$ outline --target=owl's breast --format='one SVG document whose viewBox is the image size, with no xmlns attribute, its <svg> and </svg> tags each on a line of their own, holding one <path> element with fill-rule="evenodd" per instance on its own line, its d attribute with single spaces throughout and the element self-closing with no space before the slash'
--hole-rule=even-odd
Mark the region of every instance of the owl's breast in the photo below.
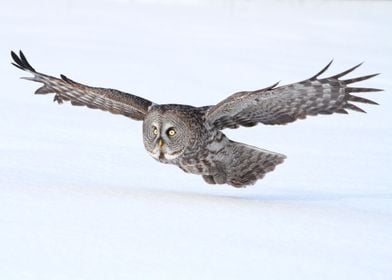
<svg viewBox="0 0 392 280">
<path fill-rule="evenodd" d="M 200 142 L 196 145 L 192 147 L 188 147 L 183 154 L 179 159 L 178 164 L 180 168 L 189 173 L 196 174 L 200 174 L 207 175 L 214 174 L 221 169 L 221 161 L 223 157 L 225 152 L 225 148 L 229 141 L 227 137 L 220 131 L 215 132 L 210 134 Z"/>
</svg>

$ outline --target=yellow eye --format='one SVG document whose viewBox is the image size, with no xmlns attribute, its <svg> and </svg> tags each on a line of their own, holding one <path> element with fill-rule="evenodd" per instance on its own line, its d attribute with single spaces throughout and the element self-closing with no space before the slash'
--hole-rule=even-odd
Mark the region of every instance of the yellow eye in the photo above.
<svg viewBox="0 0 392 280">
<path fill-rule="evenodd" d="M 170 128 L 172 129 L 169 129 L 167 133 L 168 133 L 169 136 L 173 136 L 177 133 L 176 132 L 174 128 Z"/>
<path fill-rule="evenodd" d="M 158 134 L 158 131 L 156 127 L 153 127 L 153 134 L 156 135 Z"/>
</svg>

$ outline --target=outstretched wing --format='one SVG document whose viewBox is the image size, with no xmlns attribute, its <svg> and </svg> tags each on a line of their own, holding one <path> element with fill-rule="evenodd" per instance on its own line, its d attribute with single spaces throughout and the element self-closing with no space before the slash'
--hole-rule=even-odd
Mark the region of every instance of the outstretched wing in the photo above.
<svg viewBox="0 0 392 280">
<path fill-rule="evenodd" d="M 352 95 L 352 93 L 369 92 L 381 91 L 381 89 L 371 88 L 349 87 L 350 84 L 372 78 L 378 74 L 369 75 L 345 80 L 339 79 L 360 66 L 360 64 L 341 73 L 327 78 L 319 79 L 318 77 L 328 69 L 332 61 L 313 77 L 304 81 L 279 87 L 275 83 L 274 85 L 260 90 L 239 92 L 232 95 L 222 101 L 216 105 L 209 108 L 206 114 L 206 120 L 210 125 L 219 129 L 228 128 L 236 128 L 240 126 L 253 126 L 259 123 L 271 125 L 280 124 L 284 124 L 296 121 L 298 119 L 303 119 L 310 115 L 340 113 L 347 114 L 347 109 L 362 112 L 366 112 L 351 102 L 356 102 L 372 104 L 377 104 L 376 102 L 360 97 Z"/>
<path fill-rule="evenodd" d="M 96 87 L 92 87 L 75 82 L 63 75 L 60 75 L 61 79 L 57 78 L 37 72 L 29 63 L 22 52 L 19 53 L 19 58 L 12 50 L 11 55 L 14 61 L 13 65 L 20 69 L 33 74 L 33 77 L 24 77 L 24 79 L 42 83 L 45 84 L 34 92 L 37 94 L 42 94 L 55 93 L 54 100 L 61 104 L 64 101 L 70 101 L 72 105 L 85 106 L 95 109 L 100 109 L 104 111 L 108 111 L 114 114 L 120 114 L 136 120 L 143 120 L 152 102 L 143 98 L 113 89 L 102 88 Z"/>
</svg>

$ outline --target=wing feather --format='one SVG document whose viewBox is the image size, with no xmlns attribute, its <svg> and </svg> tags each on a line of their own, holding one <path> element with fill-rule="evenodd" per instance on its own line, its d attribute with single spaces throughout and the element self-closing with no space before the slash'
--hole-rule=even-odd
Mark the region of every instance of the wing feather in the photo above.
<svg viewBox="0 0 392 280">
<path fill-rule="evenodd" d="M 43 83 L 43 85 L 35 91 L 35 94 L 44 94 L 55 93 L 54 100 L 60 104 L 66 101 L 70 101 L 72 105 L 79 106 L 85 106 L 94 109 L 98 109 L 116 114 L 120 114 L 136 120 L 143 120 L 149 108 L 153 103 L 150 101 L 140 97 L 113 89 L 88 86 L 74 81 L 64 75 L 60 75 L 60 79 L 44 74 L 38 72 L 30 65 L 22 51 L 19 52 L 19 56 L 14 52 L 12 50 L 11 55 L 14 61 L 12 64 L 18 68 L 33 74 L 33 77 L 26 77 L 22 78 L 36 82 Z"/>
<path fill-rule="evenodd" d="M 272 86 L 261 90 L 251 91 L 244 91 L 233 94 L 216 105 L 209 108 L 206 113 L 205 117 L 208 124 L 219 129 L 230 128 L 236 128 L 240 126 L 253 126 L 259 123 L 271 125 L 280 124 L 286 124 L 295 121 L 299 119 L 303 119 L 310 115 L 329 114 L 338 113 L 347 114 L 346 109 L 362 112 L 366 112 L 351 102 L 356 102 L 370 104 L 378 104 L 371 100 L 353 95 L 352 93 L 372 92 L 381 91 L 381 89 L 373 88 L 350 87 L 349 84 L 369 79 L 374 77 L 379 74 L 375 74 L 344 80 L 339 79 L 358 68 L 362 63 L 355 66 L 343 72 L 327 78 L 317 78 L 328 69 L 332 62 L 331 60 L 322 70 L 312 77 L 306 80 L 300 82 L 278 87 Z"/>
</svg>

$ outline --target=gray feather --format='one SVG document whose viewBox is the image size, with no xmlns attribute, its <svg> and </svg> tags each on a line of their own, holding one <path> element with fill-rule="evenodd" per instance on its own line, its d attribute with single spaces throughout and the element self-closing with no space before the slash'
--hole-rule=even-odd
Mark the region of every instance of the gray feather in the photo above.
<svg viewBox="0 0 392 280">
<path fill-rule="evenodd" d="M 251 126 L 261 123 L 269 125 L 285 124 L 311 116 L 322 114 L 345 113 L 346 111 L 342 108 L 363 112 L 364 110 L 354 105 L 350 105 L 348 101 L 360 102 L 370 104 L 376 104 L 376 102 L 364 98 L 351 96 L 350 93 L 357 92 L 370 92 L 381 91 L 381 89 L 373 88 L 369 88 L 347 87 L 348 84 L 372 78 L 376 76 L 376 74 L 345 80 L 338 80 L 342 77 L 358 68 L 361 64 L 355 66 L 341 73 L 328 78 L 318 79 L 318 76 L 325 72 L 331 64 L 332 60 L 328 65 L 310 79 L 300 82 L 279 87 L 267 88 L 265 90 L 251 91 L 245 91 L 233 94 L 216 105 L 209 108 L 206 114 L 206 120 L 209 125 L 218 129 L 231 128 L 236 128 L 240 126 Z"/>
<path fill-rule="evenodd" d="M 42 83 L 45 84 L 34 92 L 37 94 L 55 93 L 54 101 L 61 103 L 64 101 L 70 101 L 72 105 L 81 106 L 85 106 L 89 108 L 98 109 L 116 114 L 121 114 L 136 120 L 143 120 L 152 102 L 143 98 L 116 90 L 110 89 L 87 86 L 72 80 L 61 74 L 61 79 L 57 78 L 37 72 L 29 63 L 22 52 L 19 53 L 19 57 L 16 53 L 11 52 L 11 55 L 14 61 L 12 64 L 22 70 L 32 73 L 35 76 L 31 77 L 23 78 L 24 79 Z"/>
</svg>

